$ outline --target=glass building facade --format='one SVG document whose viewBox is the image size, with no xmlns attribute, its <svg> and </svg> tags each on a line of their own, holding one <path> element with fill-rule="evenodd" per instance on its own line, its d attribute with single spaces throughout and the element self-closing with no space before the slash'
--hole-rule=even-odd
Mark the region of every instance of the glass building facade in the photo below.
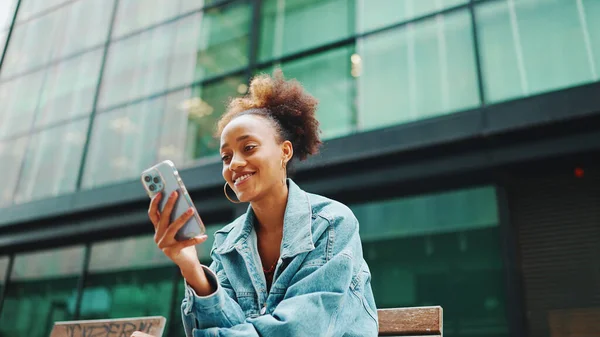
<svg viewBox="0 0 600 337">
<path fill-rule="evenodd" d="M 600 57 L 600 0 L 60 0 L 5 0 L 0 5 L 0 174 L 5 183 L 0 191 L 0 212 L 11 212 L 11 207 L 137 180 L 140 172 L 160 160 L 171 159 L 181 170 L 217 162 L 218 143 L 212 133 L 229 97 L 246 94 L 251 76 L 281 67 L 286 77 L 298 79 L 320 102 L 317 112 L 326 141 L 455 114 L 598 81 Z M 444 309 L 445 336 L 509 336 L 505 282 L 507 268 L 503 257 L 496 186 L 485 184 L 429 192 L 361 200 L 348 203 L 360 220 L 363 248 L 373 274 L 373 287 L 378 307 L 441 305 Z M 160 315 L 168 318 L 170 336 L 183 336 L 178 310 L 184 289 L 179 272 L 156 247 L 150 235 L 104 238 L 90 242 L 77 242 L 42 251 L 22 251 L 0 257 L 0 289 L 3 293 L 0 316 L 0 336 L 47 337 L 53 322 L 63 320 Z M 199 247 L 200 260 L 208 264 L 210 242 Z M 224 223 L 209 223 L 211 234 Z"/>
</svg>

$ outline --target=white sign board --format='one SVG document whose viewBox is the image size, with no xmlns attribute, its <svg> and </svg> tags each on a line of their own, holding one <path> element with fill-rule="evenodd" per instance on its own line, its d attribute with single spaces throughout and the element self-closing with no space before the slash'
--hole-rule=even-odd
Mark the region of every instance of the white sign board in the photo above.
<svg viewBox="0 0 600 337">
<path fill-rule="evenodd" d="M 74 321 L 56 322 L 49 337 L 130 337 L 134 331 L 140 331 L 153 336 L 158 337 L 162 336 L 166 321 L 165 317 L 159 316 L 143 317 L 131 318 L 113 319 Z"/>
</svg>

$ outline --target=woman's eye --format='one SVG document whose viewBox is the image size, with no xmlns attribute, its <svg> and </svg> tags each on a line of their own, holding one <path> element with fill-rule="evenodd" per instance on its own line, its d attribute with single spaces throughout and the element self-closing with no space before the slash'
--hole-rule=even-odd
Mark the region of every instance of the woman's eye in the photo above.
<svg viewBox="0 0 600 337">
<path fill-rule="evenodd" d="M 229 160 L 229 156 L 227 155 L 223 156 L 222 155 L 221 159 L 223 162 L 227 162 L 225 161 Z"/>
<path fill-rule="evenodd" d="M 245 151 L 250 151 L 256 147 L 255 145 L 249 145 L 245 146 Z"/>
</svg>

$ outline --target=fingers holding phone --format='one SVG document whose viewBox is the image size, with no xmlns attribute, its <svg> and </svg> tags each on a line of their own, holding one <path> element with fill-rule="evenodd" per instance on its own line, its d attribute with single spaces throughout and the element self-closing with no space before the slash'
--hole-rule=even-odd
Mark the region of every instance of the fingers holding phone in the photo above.
<svg viewBox="0 0 600 337">
<path fill-rule="evenodd" d="M 191 263 L 198 264 L 198 259 L 194 245 L 206 241 L 205 227 L 195 208 L 179 175 L 172 162 L 164 161 L 144 171 L 141 180 L 151 200 L 148 211 L 148 215 L 155 229 L 155 241 L 159 248 L 171 259 L 181 267 L 180 263 L 186 265 Z"/>
</svg>

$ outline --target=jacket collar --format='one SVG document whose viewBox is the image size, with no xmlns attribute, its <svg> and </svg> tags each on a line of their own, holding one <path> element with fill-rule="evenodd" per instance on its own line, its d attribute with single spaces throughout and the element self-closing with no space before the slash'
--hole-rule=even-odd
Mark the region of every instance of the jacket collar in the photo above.
<svg viewBox="0 0 600 337">
<path fill-rule="evenodd" d="M 286 208 L 284 215 L 284 224 L 283 237 L 281 247 L 281 258 L 286 258 L 295 256 L 299 254 L 315 249 L 312 234 L 312 210 L 309 199 L 308 194 L 298 187 L 291 179 L 287 179 L 288 189 L 288 198 Z M 255 218 L 252 207 L 249 204 L 246 214 L 240 217 L 234 222 L 233 227 L 220 247 L 215 250 L 216 253 L 223 254 L 230 252 L 237 247 L 238 251 L 246 241 L 254 228 Z"/>
</svg>

